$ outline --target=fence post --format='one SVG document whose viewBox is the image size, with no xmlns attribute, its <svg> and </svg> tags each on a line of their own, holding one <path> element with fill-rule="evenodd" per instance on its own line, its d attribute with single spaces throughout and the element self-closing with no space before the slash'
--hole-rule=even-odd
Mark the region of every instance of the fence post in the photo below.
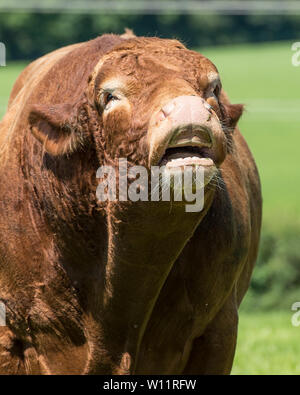
<svg viewBox="0 0 300 395">
<path fill-rule="evenodd" d="M 0 42 L 0 66 L 6 66 L 6 48 L 4 43 Z"/>
</svg>

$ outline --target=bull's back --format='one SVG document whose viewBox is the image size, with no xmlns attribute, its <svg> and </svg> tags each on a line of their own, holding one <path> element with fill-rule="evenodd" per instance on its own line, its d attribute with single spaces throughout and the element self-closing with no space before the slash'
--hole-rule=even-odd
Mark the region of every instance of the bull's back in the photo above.
<svg viewBox="0 0 300 395">
<path fill-rule="evenodd" d="M 16 98 L 19 94 L 23 94 L 25 90 L 29 92 L 35 87 L 30 84 L 34 80 L 35 84 L 38 84 L 43 77 L 53 66 L 58 60 L 65 56 L 71 51 L 76 48 L 83 44 L 79 43 L 61 48 L 50 53 L 45 55 L 29 64 L 21 73 L 17 79 L 12 89 L 9 99 L 8 105 L 8 109 L 10 108 Z"/>
</svg>

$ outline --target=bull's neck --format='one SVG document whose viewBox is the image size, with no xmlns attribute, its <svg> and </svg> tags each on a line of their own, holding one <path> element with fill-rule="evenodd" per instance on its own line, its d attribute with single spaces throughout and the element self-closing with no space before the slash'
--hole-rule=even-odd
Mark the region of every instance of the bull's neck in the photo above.
<svg viewBox="0 0 300 395">
<path fill-rule="evenodd" d="M 205 210 L 199 213 L 189 213 L 185 212 L 184 206 L 173 206 L 169 203 L 160 203 L 140 202 L 127 207 L 126 206 L 112 205 L 108 211 L 108 231 L 109 235 L 107 264 L 106 269 L 106 283 L 104 289 L 102 319 L 105 342 L 112 361 L 112 371 L 118 374 L 134 372 L 139 346 L 146 326 L 161 289 L 171 269 L 173 264 L 206 212 L 213 195 L 209 192 L 206 198 Z"/>
</svg>

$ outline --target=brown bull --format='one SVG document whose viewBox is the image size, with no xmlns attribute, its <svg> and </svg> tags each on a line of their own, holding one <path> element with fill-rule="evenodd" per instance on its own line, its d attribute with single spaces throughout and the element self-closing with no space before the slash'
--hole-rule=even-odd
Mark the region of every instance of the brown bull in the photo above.
<svg viewBox="0 0 300 395">
<path fill-rule="evenodd" d="M 0 299 L 6 308 L 6 326 L 0 327 L 0 374 L 226 374 L 231 370 L 236 344 L 239 305 L 247 289 L 258 249 L 261 220 L 261 196 L 259 178 L 253 158 L 236 125 L 242 112 L 242 105 L 232 105 L 223 93 L 217 68 L 201 54 L 186 49 L 179 41 L 154 38 L 140 38 L 105 35 L 92 41 L 67 47 L 47 55 L 28 66 L 19 77 L 12 91 L 8 110 L 0 125 Z M 137 165 L 147 167 L 164 164 L 169 173 L 181 171 L 188 165 L 204 170 L 204 209 L 198 212 L 186 212 L 184 201 L 144 201 L 98 200 L 96 193 L 100 180 L 96 176 L 97 169 L 104 165 L 117 166 L 118 158 L 127 158 L 128 166 Z"/>
</svg>

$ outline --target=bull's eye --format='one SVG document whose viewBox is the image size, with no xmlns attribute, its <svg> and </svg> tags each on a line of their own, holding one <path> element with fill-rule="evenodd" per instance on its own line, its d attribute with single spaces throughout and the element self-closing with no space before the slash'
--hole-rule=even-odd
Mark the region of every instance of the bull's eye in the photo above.
<svg viewBox="0 0 300 395">
<path fill-rule="evenodd" d="M 216 97 L 217 98 L 218 98 L 220 93 L 221 89 L 219 85 L 217 85 L 214 90 L 213 93 Z"/>
<path fill-rule="evenodd" d="M 101 91 L 100 98 L 100 103 L 104 110 L 110 108 L 114 101 L 119 100 L 118 98 L 111 93 L 109 92 L 104 92 L 106 91 L 102 92 Z"/>
<path fill-rule="evenodd" d="M 105 105 L 107 105 L 110 101 L 114 99 L 114 96 L 110 93 L 106 93 L 104 100 Z"/>
<path fill-rule="evenodd" d="M 105 107 L 110 101 L 117 99 L 115 96 L 114 96 L 109 92 L 105 92 L 104 95 L 103 99 Z"/>
</svg>

